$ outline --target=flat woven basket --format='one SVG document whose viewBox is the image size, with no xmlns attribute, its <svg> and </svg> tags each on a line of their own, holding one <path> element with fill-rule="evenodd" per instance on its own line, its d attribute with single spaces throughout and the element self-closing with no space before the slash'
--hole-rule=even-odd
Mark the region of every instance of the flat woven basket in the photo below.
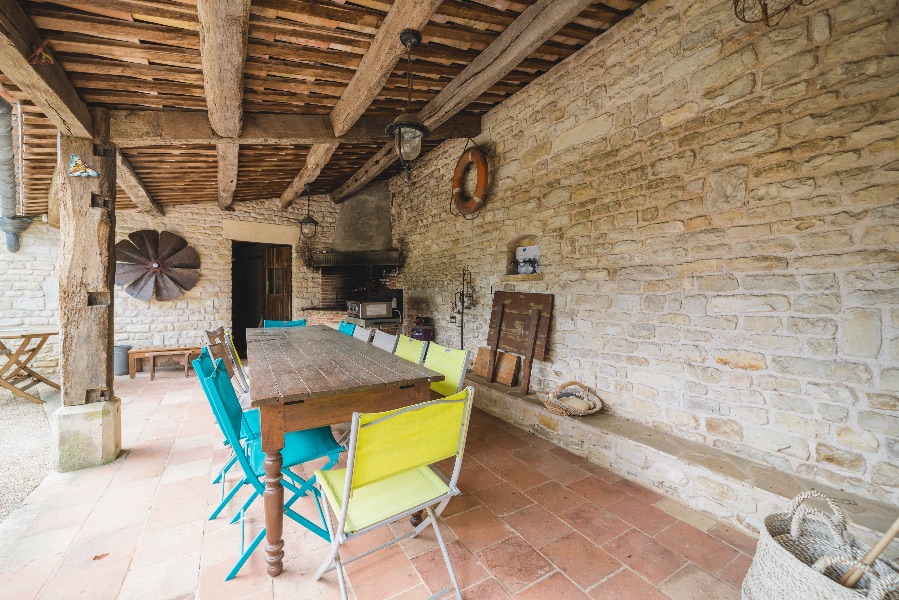
<svg viewBox="0 0 899 600">
<path fill-rule="evenodd" d="M 774 513 L 766 517 L 754 559 L 742 585 L 742 600 L 899 600 L 899 568 L 890 561 L 879 558 L 869 567 L 860 562 L 867 550 L 858 539 L 847 530 L 845 516 L 831 499 L 818 492 L 808 490 L 794 498 L 786 513 Z M 837 582 L 852 567 L 860 569 L 865 573 L 853 589 L 847 588 Z M 812 497 L 825 500 L 833 513 L 829 515 L 803 503 Z"/>
<path fill-rule="evenodd" d="M 569 381 L 559 385 L 553 392 L 539 395 L 540 399 L 547 409 L 556 414 L 563 416 L 585 416 L 598 412 L 602 407 L 602 402 L 595 394 L 591 393 L 587 387 L 580 383 L 575 381 Z M 592 407 L 585 411 L 575 409 L 561 402 L 558 398 L 563 394 L 577 397 L 590 403 Z"/>
</svg>

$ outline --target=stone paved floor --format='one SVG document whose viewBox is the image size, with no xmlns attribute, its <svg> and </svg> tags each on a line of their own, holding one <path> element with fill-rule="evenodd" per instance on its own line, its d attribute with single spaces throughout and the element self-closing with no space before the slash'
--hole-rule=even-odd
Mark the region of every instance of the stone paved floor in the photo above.
<svg viewBox="0 0 899 600">
<path fill-rule="evenodd" d="M 234 581 L 222 581 L 236 557 L 239 530 L 224 518 L 206 520 L 220 492 L 208 482 L 228 456 L 196 379 L 167 370 L 153 382 L 143 373 L 137 379 L 117 378 L 117 393 L 123 400 L 123 438 L 127 452 L 111 465 L 69 474 L 51 474 L 0 527 L 0 599 L 200 599 L 339 598 L 333 573 L 316 583 L 310 577 L 325 556 L 326 543 L 285 519 L 285 572 L 275 580 L 266 576 L 261 550 L 254 554 Z M 466 598 L 646 600 L 669 597 L 678 600 L 739 598 L 738 588 L 751 560 L 755 540 L 476 410 L 460 482 L 465 494 L 451 502 L 444 514 L 444 531 Z M 449 580 L 431 531 L 348 566 L 349 584 L 356 599 L 423 598 Z M 261 529 L 261 505 L 258 501 L 250 519 L 248 537 Z M 384 539 L 387 530 L 360 538 L 354 546 L 375 545 Z M 309 516 L 315 511 L 310 499 L 297 504 Z"/>
</svg>

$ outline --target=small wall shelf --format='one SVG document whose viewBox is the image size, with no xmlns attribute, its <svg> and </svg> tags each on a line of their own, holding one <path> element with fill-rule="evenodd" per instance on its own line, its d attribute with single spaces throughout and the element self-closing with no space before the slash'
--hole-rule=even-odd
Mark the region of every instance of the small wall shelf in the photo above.
<svg viewBox="0 0 899 600">
<path fill-rule="evenodd" d="M 523 282 L 540 281 L 544 280 L 544 273 L 535 273 L 533 274 L 509 274 L 501 276 L 501 282 Z"/>
</svg>

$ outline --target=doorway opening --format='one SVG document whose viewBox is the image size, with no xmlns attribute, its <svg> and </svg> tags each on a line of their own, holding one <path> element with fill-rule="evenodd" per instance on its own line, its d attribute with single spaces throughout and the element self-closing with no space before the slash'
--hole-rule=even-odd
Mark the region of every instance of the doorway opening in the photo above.
<svg viewBox="0 0 899 600">
<path fill-rule="evenodd" d="M 292 310 L 292 247 L 288 245 L 280 245 L 248 242 L 232 241 L 232 328 L 235 346 L 240 356 L 246 357 L 246 328 L 262 327 L 262 320 L 291 320 Z"/>
</svg>

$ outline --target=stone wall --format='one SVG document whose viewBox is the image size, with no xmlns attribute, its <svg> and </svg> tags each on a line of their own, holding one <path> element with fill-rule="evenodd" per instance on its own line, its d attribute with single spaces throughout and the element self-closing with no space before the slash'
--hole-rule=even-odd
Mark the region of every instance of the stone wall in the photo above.
<svg viewBox="0 0 899 600">
<path fill-rule="evenodd" d="M 5 239 L 0 240 L 0 328 L 41 327 L 58 327 L 58 279 L 57 275 L 59 231 L 37 220 L 20 236 L 20 250 L 14 254 L 6 249 Z M 52 371 L 58 366 L 59 337 L 51 337 L 32 364 L 42 371 Z"/>
<path fill-rule="evenodd" d="M 198 251 L 202 263 L 198 285 L 175 301 L 160 302 L 154 299 L 148 303 L 128 296 L 122 288 L 116 287 L 115 304 L 115 343 L 138 346 L 197 344 L 203 342 L 203 330 L 231 324 L 232 275 L 231 270 L 232 240 L 223 238 L 222 223 L 224 218 L 256 223 L 296 225 L 306 212 L 305 202 L 296 203 L 283 212 L 275 201 L 236 202 L 234 212 L 224 212 L 209 204 L 167 206 L 165 218 L 130 210 L 117 213 L 117 240 L 126 237 L 128 233 L 141 229 L 165 229 L 182 236 Z M 320 274 L 305 267 L 303 258 L 304 244 L 297 243 L 294 247 L 293 262 L 293 318 L 301 318 L 303 307 L 317 304 L 320 287 Z M 308 245 L 310 249 L 326 248 L 331 242 L 338 206 L 319 200 L 313 214 L 319 222 L 318 232 Z"/>
<path fill-rule="evenodd" d="M 223 238 L 223 219 L 258 223 L 296 225 L 306 212 L 305 202 L 281 211 L 276 201 L 236 202 L 234 212 L 222 212 L 213 204 L 166 206 L 166 215 L 161 217 L 131 210 L 117 212 L 116 239 L 124 239 L 130 232 L 142 229 L 168 230 L 181 236 L 198 251 L 201 261 L 200 277 L 196 286 L 177 300 L 164 302 L 153 300 L 146 302 L 128 296 L 120 286 L 115 289 L 115 343 L 135 346 L 199 344 L 203 342 L 203 330 L 231 324 L 231 256 L 232 240 Z M 21 250 L 15 254 L 0 250 L 0 327 L 58 324 L 58 231 L 38 221 L 21 236 Z M 307 244 L 296 243 L 293 258 L 293 315 L 297 319 L 303 315 L 302 307 L 319 304 L 320 274 L 305 267 L 303 255 L 306 250 L 324 249 L 330 245 L 336 221 L 337 205 L 318 199 L 313 212 L 320 224 L 317 235 Z M 58 344 L 54 343 L 41 352 L 36 365 L 50 369 L 58 365 Z"/>
<path fill-rule="evenodd" d="M 785 471 L 886 501 L 899 502 L 899 150 L 899 68 L 896 0 L 821 0 L 792 10 L 776 28 L 738 23 L 728 0 L 701 2 L 651 0 L 643 8 L 486 115 L 478 142 L 490 150 L 492 171 L 486 206 L 472 222 L 449 215 L 450 178 L 465 141 L 446 142 L 417 164 L 412 182 L 392 179 L 394 237 L 408 258 L 397 284 L 405 289 L 408 318 L 424 313 L 436 317 L 438 342 L 459 345 L 458 327 L 449 323 L 450 305 L 464 264 L 475 274 L 477 307 L 466 312 L 465 345 L 471 352 L 485 343 L 492 291 L 500 289 L 554 293 L 556 303 L 547 362 L 535 364 L 532 386 L 541 391 L 573 378 L 595 387 L 611 412 Z M 506 276 L 509 242 L 531 233 L 542 247 L 543 281 L 515 282 Z"/>
</svg>

